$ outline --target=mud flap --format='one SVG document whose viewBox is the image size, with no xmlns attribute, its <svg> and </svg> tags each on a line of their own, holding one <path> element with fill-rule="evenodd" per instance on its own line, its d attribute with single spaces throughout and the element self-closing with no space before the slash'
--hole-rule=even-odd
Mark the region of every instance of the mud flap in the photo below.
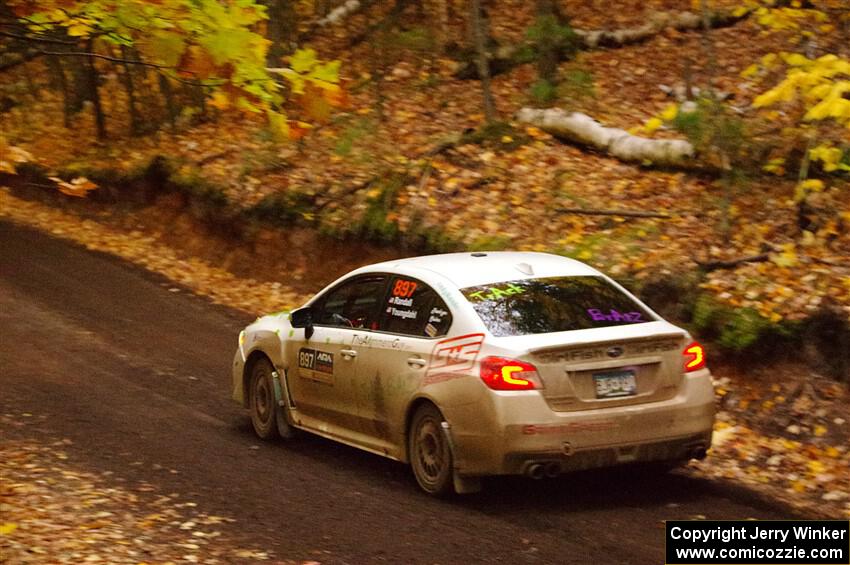
<svg viewBox="0 0 850 565">
<path fill-rule="evenodd" d="M 281 437 L 285 439 L 293 437 L 296 431 L 290 424 L 289 411 L 285 398 L 289 396 L 283 388 L 286 386 L 285 379 L 281 382 L 280 374 L 276 371 L 272 372 L 273 381 L 276 412 L 276 417 L 275 419 L 278 432 Z"/>
<path fill-rule="evenodd" d="M 462 476 L 456 466 L 452 469 L 453 487 L 457 494 L 470 494 L 480 492 L 482 488 L 480 477 L 476 477 Z M 455 456 L 455 449 L 452 437 L 449 423 L 443 420 L 441 427 L 445 436 L 452 454 L 452 458 L 453 464 L 457 460 Z"/>
</svg>

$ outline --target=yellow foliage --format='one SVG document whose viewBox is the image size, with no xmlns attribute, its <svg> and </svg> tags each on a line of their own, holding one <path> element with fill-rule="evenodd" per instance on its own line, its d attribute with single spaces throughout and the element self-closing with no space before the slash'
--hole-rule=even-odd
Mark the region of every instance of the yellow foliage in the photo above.
<svg viewBox="0 0 850 565">
<path fill-rule="evenodd" d="M 752 64 L 740 73 L 740 76 L 744 78 L 749 78 L 755 76 L 758 72 L 760 68 L 758 64 Z"/>
<path fill-rule="evenodd" d="M 285 140 L 289 139 L 290 133 L 289 123 L 284 114 L 270 110 L 267 111 L 268 127 L 273 137 L 277 140 Z"/>
<path fill-rule="evenodd" d="M 767 164 L 761 168 L 766 172 L 780 176 L 784 175 L 786 171 L 784 166 L 785 164 L 785 158 L 775 158 L 770 160 Z"/>
<path fill-rule="evenodd" d="M 213 107 L 222 110 L 226 110 L 230 105 L 230 100 L 228 96 L 225 92 L 221 91 L 215 91 L 212 95 L 209 104 Z"/>
<path fill-rule="evenodd" d="M 778 266 L 783 267 L 793 267 L 798 263 L 798 259 L 795 248 L 793 243 L 781 245 L 782 249 L 780 253 L 771 255 L 771 261 Z"/>
<path fill-rule="evenodd" d="M 817 460 L 810 460 L 808 463 L 809 472 L 813 475 L 818 475 L 824 472 L 826 466 L 821 462 Z"/>
<path fill-rule="evenodd" d="M 850 170 L 850 166 L 841 163 L 843 153 L 841 149 L 825 144 L 812 148 L 809 152 L 809 158 L 813 161 L 820 161 L 823 167 L 826 172 L 832 172 L 838 170 Z"/>
<path fill-rule="evenodd" d="M 661 119 L 666 122 L 671 122 L 677 117 L 679 109 L 678 104 L 674 103 L 668 106 L 660 115 Z"/>
<path fill-rule="evenodd" d="M 795 190 L 795 202 L 801 202 L 812 192 L 822 192 L 825 188 L 823 181 L 816 179 L 807 179 L 798 184 Z"/>
<path fill-rule="evenodd" d="M 762 64 L 767 66 L 779 58 L 789 67 L 784 79 L 773 88 L 759 95 L 753 102 L 754 107 L 761 108 L 795 100 L 801 96 L 807 105 L 803 119 L 810 121 L 833 119 L 842 125 L 850 126 L 850 101 L 845 98 L 846 93 L 850 92 L 850 80 L 843 78 L 850 74 L 850 61 L 830 53 L 813 60 L 797 53 L 767 54 L 762 60 Z"/>
<path fill-rule="evenodd" d="M 801 54 L 795 53 L 782 53 L 781 56 L 784 61 L 789 65 L 794 66 L 803 66 L 807 65 L 810 61 L 809 59 Z"/>
<path fill-rule="evenodd" d="M 663 125 L 663 121 L 656 117 L 648 119 L 644 126 L 644 131 L 651 133 L 659 129 Z"/>
</svg>

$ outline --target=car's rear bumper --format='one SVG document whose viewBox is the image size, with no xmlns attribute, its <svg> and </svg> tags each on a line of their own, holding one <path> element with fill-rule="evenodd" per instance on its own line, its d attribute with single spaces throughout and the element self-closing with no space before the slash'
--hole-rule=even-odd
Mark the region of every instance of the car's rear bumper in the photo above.
<svg viewBox="0 0 850 565">
<path fill-rule="evenodd" d="M 715 410 L 713 389 L 708 369 L 684 375 L 684 381 L 677 395 L 667 400 L 636 405 L 567 412 L 554 412 L 538 392 L 488 394 L 489 402 L 456 407 L 447 416 L 450 422 L 458 472 L 467 475 L 515 474 L 526 473 L 532 464 L 556 462 L 559 469 L 564 471 L 602 467 L 634 462 L 686 460 L 710 447 Z"/>
</svg>

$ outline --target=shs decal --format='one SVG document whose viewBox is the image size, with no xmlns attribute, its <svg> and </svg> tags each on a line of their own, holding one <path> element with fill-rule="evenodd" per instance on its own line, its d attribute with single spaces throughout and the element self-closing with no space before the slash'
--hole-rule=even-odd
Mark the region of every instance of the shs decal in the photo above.
<svg viewBox="0 0 850 565">
<path fill-rule="evenodd" d="M 477 333 L 439 341 L 434 347 L 431 362 L 424 378 L 425 385 L 441 382 L 466 375 L 472 370 L 482 345 L 484 338 L 484 333 Z"/>
<path fill-rule="evenodd" d="M 298 353 L 298 363 L 300 376 L 313 380 L 332 384 L 333 380 L 333 364 L 334 366 L 333 354 L 328 352 L 306 348 L 301 348 Z"/>
</svg>

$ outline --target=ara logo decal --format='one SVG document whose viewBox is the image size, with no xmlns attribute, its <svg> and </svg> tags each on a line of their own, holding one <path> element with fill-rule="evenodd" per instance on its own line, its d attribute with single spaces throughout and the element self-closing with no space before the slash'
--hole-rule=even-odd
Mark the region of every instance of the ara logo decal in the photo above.
<svg viewBox="0 0 850 565">
<path fill-rule="evenodd" d="M 431 362 L 424 378 L 424 384 L 431 384 L 457 377 L 463 376 L 472 370 L 484 340 L 484 333 L 475 333 L 439 341 L 432 350 Z"/>
</svg>

